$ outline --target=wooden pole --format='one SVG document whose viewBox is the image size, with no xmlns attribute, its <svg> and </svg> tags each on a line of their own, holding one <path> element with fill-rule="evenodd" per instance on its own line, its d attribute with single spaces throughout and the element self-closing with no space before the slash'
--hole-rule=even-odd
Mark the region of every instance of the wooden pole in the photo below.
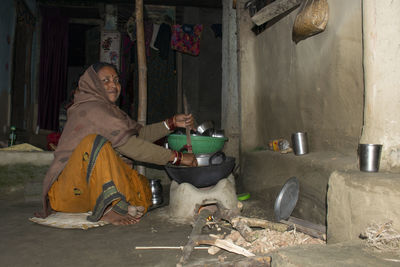
<svg viewBox="0 0 400 267">
<path fill-rule="evenodd" d="M 190 130 L 191 130 L 189 126 L 187 126 L 186 129 L 187 145 L 187 149 L 189 153 L 192 153 L 192 146 L 191 141 Z M 183 95 L 184 106 L 184 110 L 185 114 L 189 114 L 189 109 L 187 100 L 186 95 Z"/>
<path fill-rule="evenodd" d="M 136 27 L 137 41 L 137 47 L 138 69 L 138 79 L 139 83 L 138 100 L 138 123 L 146 126 L 147 108 L 147 72 L 145 46 L 144 30 L 143 15 L 143 0 L 135 0 Z M 145 170 L 144 166 L 138 166 L 138 172 L 143 175 L 145 175 Z"/>
<path fill-rule="evenodd" d="M 183 112 L 182 104 L 183 100 L 182 101 L 183 95 L 183 85 L 182 80 L 183 82 L 182 70 L 183 72 L 182 63 L 182 53 L 178 52 L 176 52 L 177 70 L 177 111 L 179 114 Z"/>
</svg>

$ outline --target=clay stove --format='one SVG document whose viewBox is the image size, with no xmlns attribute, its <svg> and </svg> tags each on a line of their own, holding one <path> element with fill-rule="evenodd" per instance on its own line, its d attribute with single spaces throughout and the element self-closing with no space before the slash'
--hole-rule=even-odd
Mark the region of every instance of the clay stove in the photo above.
<svg viewBox="0 0 400 267">
<path fill-rule="evenodd" d="M 234 176 L 231 174 L 226 178 L 221 179 L 216 185 L 203 188 L 198 188 L 188 183 L 183 183 L 179 184 L 175 181 L 172 181 L 170 192 L 169 215 L 175 219 L 186 222 L 192 222 L 194 217 L 198 213 L 199 207 L 217 203 L 227 209 L 236 209 L 238 202 L 236 194 Z"/>
</svg>

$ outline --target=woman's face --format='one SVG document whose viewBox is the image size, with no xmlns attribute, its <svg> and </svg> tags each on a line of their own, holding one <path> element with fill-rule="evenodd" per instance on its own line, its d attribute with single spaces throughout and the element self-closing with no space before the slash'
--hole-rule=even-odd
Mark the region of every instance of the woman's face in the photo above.
<svg viewBox="0 0 400 267">
<path fill-rule="evenodd" d="M 106 66 L 102 68 L 97 73 L 104 86 L 108 99 L 114 104 L 117 100 L 120 94 L 121 90 L 121 86 L 119 82 L 119 78 L 116 72 L 112 67 Z"/>
</svg>

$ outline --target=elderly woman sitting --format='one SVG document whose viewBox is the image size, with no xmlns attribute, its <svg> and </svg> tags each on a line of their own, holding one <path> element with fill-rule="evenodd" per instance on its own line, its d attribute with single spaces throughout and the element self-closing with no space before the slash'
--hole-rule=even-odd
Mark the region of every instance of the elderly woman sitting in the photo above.
<svg viewBox="0 0 400 267">
<path fill-rule="evenodd" d="M 119 154 L 135 160 L 162 165 L 170 162 L 190 166 L 198 166 L 194 154 L 184 154 L 166 149 L 151 143 L 168 134 L 176 127 L 193 127 L 193 119 L 191 115 L 180 114 L 159 123 L 143 126 L 134 121 L 115 105 L 121 90 L 119 79 L 115 66 L 100 62 L 89 67 L 79 80 L 79 88 L 74 97 L 74 103 L 68 110 L 68 119 L 54 155 L 54 160 L 45 177 L 43 185 L 43 201 L 44 211 L 36 216 L 46 217 L 51 210 L 74 213 L 92 211 L 92 215 L 88 216 L 88 220 L 93 221 L 103 220 L 116 225 L 126 225 L 136 223 L 151 204 L 151 193 L 147 179 L 139 174 L 123 161 Z"/>
</svg>

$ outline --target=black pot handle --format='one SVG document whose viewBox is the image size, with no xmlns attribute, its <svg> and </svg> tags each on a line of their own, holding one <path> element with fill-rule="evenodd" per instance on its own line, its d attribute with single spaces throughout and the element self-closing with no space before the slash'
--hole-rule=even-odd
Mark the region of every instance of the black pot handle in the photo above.
<svg viewBox="0 0 400 267">
<path fill-rule="evenodd" d="M 220 151 L 218 151 L 212 155 L 209 159 L 209 166 L 214 166 L 223 164 L 226 160 L 226 156 L 224 152 Z M 218 156 L 222 156 L 223 159 L 221 163 L 217 164 L 213 164 L 212 162 L 215 157 L 217 157 Z"/>
</svg>

